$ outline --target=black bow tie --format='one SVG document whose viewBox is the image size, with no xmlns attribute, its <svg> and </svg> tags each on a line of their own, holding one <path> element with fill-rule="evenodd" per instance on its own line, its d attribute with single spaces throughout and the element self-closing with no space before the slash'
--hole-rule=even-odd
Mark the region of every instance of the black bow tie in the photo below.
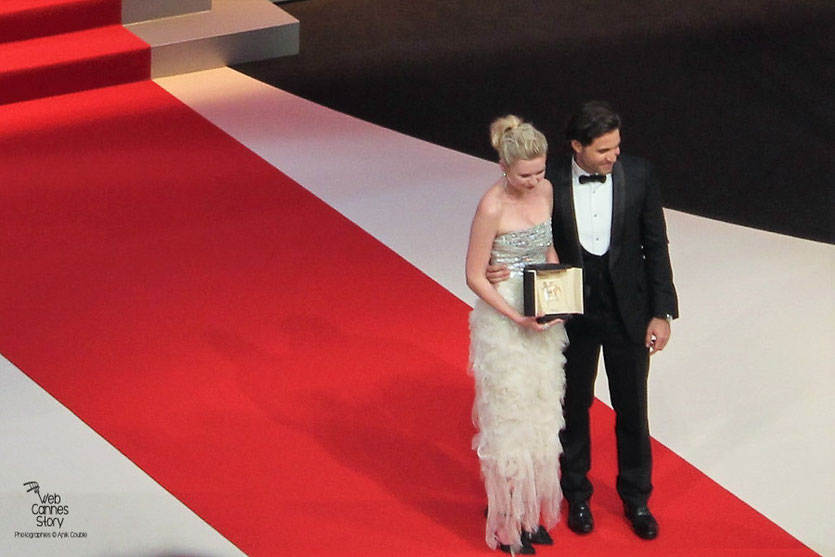
<svg viewBox="0 0 835 557">
<path fill-rule="evenodd" d="M 585 184 L 589 182 L 597 182 L 604 183 L 606 180 L 606 176 L 601 174 L 592 174 L 590 175 L 580 175 L 578 178 L 580 184 Z"/>
</svg>

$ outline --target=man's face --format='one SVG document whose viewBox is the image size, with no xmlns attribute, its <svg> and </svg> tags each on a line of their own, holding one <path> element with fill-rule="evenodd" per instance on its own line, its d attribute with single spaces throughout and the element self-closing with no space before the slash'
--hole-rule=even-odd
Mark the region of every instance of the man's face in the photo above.
<svg viewBox="0 0 835 557">
<path fill-rule="evenodd" d="M 615 129 L 594 139 L 589 145 L 583 146 L 578 140 L 571 140 L 571 146 L 575 153 L 575 161 L 583 170 L 592 174 L 608 174 L 612 172 L 613 166 L 620 153 L 620 143 L 621 141 L 619 129 Z"/>
</svg>

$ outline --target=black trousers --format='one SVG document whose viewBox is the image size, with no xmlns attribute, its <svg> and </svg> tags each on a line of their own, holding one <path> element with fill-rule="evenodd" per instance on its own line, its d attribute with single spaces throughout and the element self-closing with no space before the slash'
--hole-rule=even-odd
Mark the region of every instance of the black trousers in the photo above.
<svg viewBox="0 0 835 557">
<path fill-rule="evenodd" d="M 587 298 L 587 314 L 575 317 L 565 323 L 570 343 L 566 351 L 566 392 L 564 406 L 566 425 L 560 436 L 564 452 L 561 461 L 561 484 L 565 498 L 569 501 L 585 501 L 592 495 L 593 487 L 587 476 L 591 466 L 591 452 L 589 411 L 594 399 L 594 387 L 600 353 L 602 348 L 612 405 L 616 414 L 616 435 L 618 462 L 617 491 L 623 502 L 632 505 L 646 504 L 652 490 L 651 477 L 652 461 L 647 411 L 647 385 L 649 365 L 649 352 L 644 344 L 636 344 L 630 340 L 620 319 L 609 303 L 611 294 L 605 270 L 595 278 L 595 262 L 586 261 L 591 288 L 591 299 Z M 602 288 L 602 304 L 599 290 L 595 293 L 595 287 Z"/>
</svg>

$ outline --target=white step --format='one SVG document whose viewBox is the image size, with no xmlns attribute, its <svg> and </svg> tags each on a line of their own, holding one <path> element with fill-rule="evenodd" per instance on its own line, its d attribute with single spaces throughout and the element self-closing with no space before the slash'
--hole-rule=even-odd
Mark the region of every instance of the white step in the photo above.
<svg viewBox="0 0 835 557">
<path fill-rule="evenodd" d="M 125 27 L 151 46 L 152 74 L 154 78 L 297 54 L 299 50 L 299 21 L 268 0 L 213 0 L 209 11 L 133 23 Z"/>
<path fill-rule="evenodd" d="M 122 0 L 122 23 L 126 24 L 198 12 L 211 10 L 213 0 Z"/>
</svg>

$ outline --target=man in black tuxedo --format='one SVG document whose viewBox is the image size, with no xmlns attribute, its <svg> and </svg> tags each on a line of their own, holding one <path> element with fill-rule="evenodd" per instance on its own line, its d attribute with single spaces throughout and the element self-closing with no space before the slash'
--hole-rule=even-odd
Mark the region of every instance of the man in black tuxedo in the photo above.
<svg viewBox="0 0 835 557">
<path fill-rule="evenodd" d="M 649 163 L 636 157 L 620 156 L 620 118 L 606 102 L 590 101 L 581 105 L 569 120 L 566 132 L 573 156 L 551 157 L 546 174 L 554 186 L 552 229 L 556 250 L 561 263 L 584 267 L 584 313 L 565 322 L 570 344 L 566 350 L 565 428 L 560 434 L 563 447 L 561 484 L 569 507 L 568 522 L 571 531 L 582 534 L 592 532 L 595 523 L 588 503 L 594 489 L 588 478 L 590 459 L 589 410 L 594 398 L 594 388 L 600 351 L 602 347 L 612 404 L 615 411 L 618 464 L 617 490 L 623 502 L 625 513 L 637 535 L 647 540 L 657 537 L 658 525 L 647 505 L 652 488 L 651 475 L 652 462 L 647 412 L 647 384 L 650 355 L 663 349 L 670 336 L 670 321 L 678 316 L 677 297 L 673 283 L 665 222 L 659 190 Z M 501 267 L 488 267 L 488 278 L 496 283 L 504 277 Z"/>
</svg>

